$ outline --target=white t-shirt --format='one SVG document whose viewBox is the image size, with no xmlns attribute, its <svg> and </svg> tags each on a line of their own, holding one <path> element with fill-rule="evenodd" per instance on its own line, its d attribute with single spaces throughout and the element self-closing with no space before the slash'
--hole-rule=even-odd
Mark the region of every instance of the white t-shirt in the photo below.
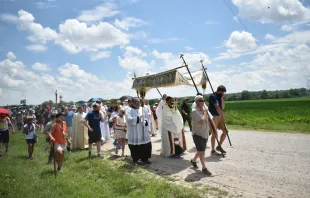
<svg viewBox="0 0 310 198">
<path fill-rule="evenodd" d="M 25 135 L 25 139 L 34 139 L 35 129 L 35 124 L 32 123 L 32 127 L 31 124 L 29 127 L 28 124 L 25 124 L 24 127 L 25 128 L 30 131 L 33 131 L 31 132 L 27 132 L 29 133 Z"/>
</svg>

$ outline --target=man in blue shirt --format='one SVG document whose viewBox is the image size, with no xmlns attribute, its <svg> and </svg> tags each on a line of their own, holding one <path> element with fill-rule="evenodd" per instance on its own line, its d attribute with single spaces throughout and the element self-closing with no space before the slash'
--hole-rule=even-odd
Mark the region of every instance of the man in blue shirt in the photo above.
<svg viewBox="0 0 310 198">
<path fill-rule="evenodd" d="M 225 107 L 224 99 L 224 95 L 226 91 L 226 88 L 222 85 L 220 85 L 217 89 L 216 93 L 209 96 L 209 112 L 212 114 L 216 129 L 219 129 L 223 131 L 222 135 L 221 136 L 219 144 L 216 148 L 216 150 L 222 152 L 222 153 L 226 153 L 226 151 L 221 146 L 225 139 L 227 135 L 227 132 L 224 123 L 225 123 L 225 119 L 224 115 L 222 111 Z M 211 142 L 211 154 L 216 155 L 221 155 L 215 151 L 215 137 L 212 133 Z M 213 133 L 217 136 L 217 130 Z"/>
<path fill-rule="evenodd" d="M 93 111 L 90 112 L 86 115 L 84 125 L 88 128 L 88 132 L 89 140 L 88 139 L 89 147 L 89 158 L 92 154 L 91 153 L 93 143 L 96 143 L 97 149 L 97 156 L 101 158 L 103 158 L 102 154 L 100 153 L 101 145 L 101 134 L 100 121 L 103 122 L 104 122 L 104 118 L 102 113 L 100 110 L 100 105 L 96 103 L 94 103 L 92 107 L 93 107 Z"/>
<path fill-rule="evenodd" d="M 74 114 L 74 112 L 73 111 L 69 111 L 67 107 L 65 107 L 64 110 L 65 116 L 65 120 L 67 128 L 67 132 L 69 140 L 69 145 L 68 143 L 67 148 L 69 155 L 71 154 L 71 150 L 70 145 L 73 133 L 72 128 L 72 122 Z"/>
</svg>

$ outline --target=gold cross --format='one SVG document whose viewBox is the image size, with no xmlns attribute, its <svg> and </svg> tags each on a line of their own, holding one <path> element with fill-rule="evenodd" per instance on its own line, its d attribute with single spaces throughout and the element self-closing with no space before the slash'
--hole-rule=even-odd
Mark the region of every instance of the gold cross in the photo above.
<svg viewBox="0 0 310 198">
<path fill-rule="evenodd" d="M 178 110 L 179 102 L 177 98 L 175 98 L 174 100 L 173 98 L 172 105 L 172 106 L 175 111 Z"/>
</svg>

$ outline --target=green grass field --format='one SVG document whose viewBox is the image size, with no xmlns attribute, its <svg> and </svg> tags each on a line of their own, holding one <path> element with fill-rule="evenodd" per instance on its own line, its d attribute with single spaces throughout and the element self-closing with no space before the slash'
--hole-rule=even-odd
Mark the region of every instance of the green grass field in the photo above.
<svg viewBox="0 0 310 198">
<path fill-rule="evenodd" d="M 310 133 L 310 97 L 306 98 L 283 99 L 261 100 L 235 101 L 230 102 L 226 102 L 225 112 L 226 120 L 229 129 L 250 129 L 259 130 L 274 131 L 293 132 Z"/>
<path fill-rule="evenodd" d="M 53 175 L 53 165 L 47 165 L 47 159 L 48 153 L 44 152 L 45 144 L 45 137 L 39 133 L 39 143 L 37 144 L 33 155 L 35 159 L 32 161 L 26 159 L 27 153 L 27 147 L 23 134 L 18 133 L 14 135 L 10 135 L 11 140 L 8 154 L 4 154 L 0 159 L 0 197 L 10 198 L 29 197 L 50 197 L 54 198 L 63 197 L 137 197 L 145 197 L 149 198 L 161 197 L 170 198 L 179 197 L 183 198 L 204 197 L 211 195 L 215 197 L 222 197 L 227 195 L 227 193 L 216 188 L 208 187 L 184 187 L 173 183 L 176 179 L 168 175 L 157 175 L 150 172 L 147 167 L 135 167 L 129 164 L 127 160 L 116 159 L 105 154 L 106 159 L 102 160 L 95 157 L 91 158 L 86 157 L 87 151 L 74 152 L 71 156 L 66 155 L 64 165 L 63 173 L 59 174 L 56 179 Z"/>
</svg>

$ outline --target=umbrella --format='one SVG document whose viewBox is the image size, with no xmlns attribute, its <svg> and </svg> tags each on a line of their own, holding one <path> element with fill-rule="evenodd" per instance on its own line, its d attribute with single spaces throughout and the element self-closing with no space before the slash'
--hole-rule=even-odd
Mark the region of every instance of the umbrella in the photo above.
<svg viewBox="0 0 310 198">
<path fill-rule="evenodd" d="M 95 102 L 99 100 L 99 101 L 103 102 L 104 100 L 101 98 L 95 97 L 97 98 L 92 98 L 87 102 L 90 103 Z"/>
<path fill-rule="evenodd" d="M 10 110 L 2 108 L 0 108 L 0 114 L 5 114 L 10 115 L 11 114 Z"/>
</svg>

